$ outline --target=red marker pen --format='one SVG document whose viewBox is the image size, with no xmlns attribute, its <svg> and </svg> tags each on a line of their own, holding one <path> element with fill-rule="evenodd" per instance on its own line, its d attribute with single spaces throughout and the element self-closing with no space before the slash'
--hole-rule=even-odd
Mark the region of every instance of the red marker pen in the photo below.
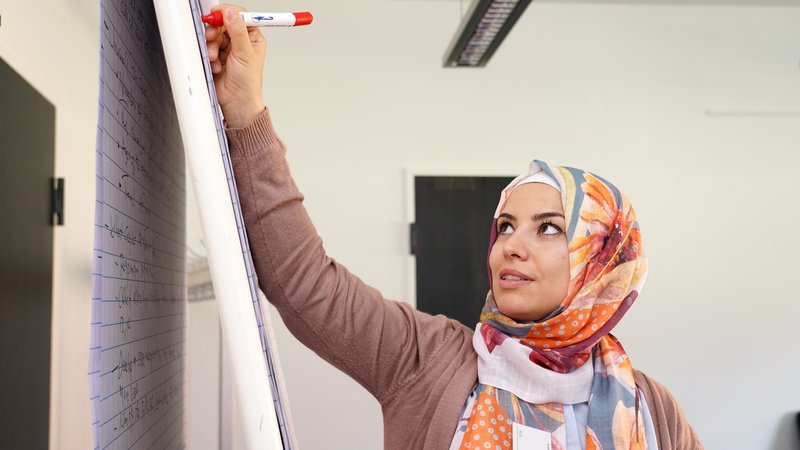
<svg viewBox="0 0 800 450">
<path fill-rule="evenodd" d="M 281 13 L 266 13 L 242 12 L 240 13 L 246 26 L 261 27 L 289 27 L 307 25 L 313 22 L 313 15 L 309 12 Z M 202 21 L 214 27 L 221 27 L 223 24 L 223 16 L 221 11 L 217 10 L 206 15 L 202 16 Z"/>
</svg>

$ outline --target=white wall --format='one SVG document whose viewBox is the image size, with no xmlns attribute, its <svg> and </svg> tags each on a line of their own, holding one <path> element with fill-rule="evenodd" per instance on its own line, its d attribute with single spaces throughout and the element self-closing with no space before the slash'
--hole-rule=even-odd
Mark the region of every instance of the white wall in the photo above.
<svg viewBox="0 0 800 450">
<path fill-rule="evenodd" d="M 188 355 L 187 359 L 188 373 L 188 397 L 184 404 L 187 409 L 187 448 L 194 450 L 211 450 L 220 447 L 220 411 L 222 407 L 221 382 L 222 382 L 220 361 L 222 357 L 219 316 L 216 301 L 189 302 L 187 313 L 190 321 L 188 333 Z"/>
<path fill-rule="evenodd" d="M 88 399 L 88 361 L 95 185 L 95 144 L 97 111 L 99 32 L 97 22 L 98 8 L 81 3 L 46 0 L 31 2 L 0 0 L 0 55 L 56 107 L 56 175 L 65 178 L 65 225 L 55 229 L 53 279 L 50 438 L 51 448 L 91 448 L 90 407 Z M 39 23 L 44 10 L 48 17 L 59 18 L 47 24 Z"/>
<path fill-rule="evenodd" d="M 535 1 L 485 70 L 441 69 L 441 58 L 461 16 L 459 1 L 367 0 L 308 2 L 270 1 L 269 9 L 312 9 L 317 21 L 307 29 L 267 31 L 270 47 L 265 80 L 267 101 L 286 145 L 293 171 L 329 253 L 391 298 L 407 298 L 404 169 L 410 167 L 461 169 L 467 174 L 490 167 L 516 174 L 532 158 L 585 168 L 610 178 L 627 192 L 638 210 L 651 263 L 650 279 L 642 297 L 617 332 L 636 365 L 671 388 L 708 448 L 795 448 L 800 445 L 788 417 L 800 408 L 800 371 L 793 323 L 800 310 L 792 284 L 800 244 L 792 235 L 797 219 L 798 114 L 720 115 L 715 112 L 799 112 L 800 8 L 558 3 Z M 91 445 L 87 376 L 97 83 L 97 9 L 95 1 L 0 2 L 0 54 L 57 106 L 57 174 L 67 179 L 66 225 L 56 231 L 53 334 L 52 448 L 87 448 Z M 314 356 L 277 327 L 300 448 L 380 449 L 382 421 L 378 405 L 356 384 Z M 70 26 L 31 26 L 31 18 L 44 9 L 71 21 Z M 248 1 L 250 9 L 265 9 L 264 2 Z"/>
</svg>

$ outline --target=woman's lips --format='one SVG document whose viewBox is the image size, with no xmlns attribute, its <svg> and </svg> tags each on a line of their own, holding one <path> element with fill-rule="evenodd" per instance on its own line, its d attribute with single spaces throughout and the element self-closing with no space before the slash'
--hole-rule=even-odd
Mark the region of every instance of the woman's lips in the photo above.
<svg viewBox="0 0 800 450">
<path fill-rule="evenodd" d="M 534 280 L 522 273 L 511 269 L 504 269 L 500 271 L 498 283 L 500 288 L 507 289 L 517 288 L 532 283 Z"/>
</svg>

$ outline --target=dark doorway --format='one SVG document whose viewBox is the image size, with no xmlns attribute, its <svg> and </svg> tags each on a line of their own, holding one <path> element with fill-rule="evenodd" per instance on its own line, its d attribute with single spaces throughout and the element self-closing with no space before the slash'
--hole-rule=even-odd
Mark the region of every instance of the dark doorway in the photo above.
<svg viewBox="0 0 800 450">
<path fill-rule="evenodd" d="M 502 190 L 514 177 L 442 177 L 416 176 L 415 181 L 415 210 L 416 222 L 413 229 L 412 241 L 416 258 L 417 309 L 433 314 L 442 314 L 457 320 L 471 328 L 477 323 L 488 291 L 487 254 L 491 221 Z"/>
<path fill-rule="evenodd" d="M 0 58 L 0 187 L 0 359 L 2 366 L 0 370 L 0 434 L 4 448 L 25 449 L 48 449 L 49 424 L 53 234 L 51 208 L 54 166 L 55 108 Z"/>
</svg>

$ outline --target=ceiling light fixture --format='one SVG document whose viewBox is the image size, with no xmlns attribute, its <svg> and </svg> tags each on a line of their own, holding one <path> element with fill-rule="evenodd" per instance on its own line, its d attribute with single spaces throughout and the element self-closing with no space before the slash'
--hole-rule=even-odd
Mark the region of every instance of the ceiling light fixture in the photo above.
<svg viewBox="0 0 800 450">
<path fill-rule="evenodd" d="M 467 13 L 461 23 L 459 29 L 449 47 L 444 63 L 444 67 L 484 67 L 532 0 L 473 0 Z"/>
</svg>

